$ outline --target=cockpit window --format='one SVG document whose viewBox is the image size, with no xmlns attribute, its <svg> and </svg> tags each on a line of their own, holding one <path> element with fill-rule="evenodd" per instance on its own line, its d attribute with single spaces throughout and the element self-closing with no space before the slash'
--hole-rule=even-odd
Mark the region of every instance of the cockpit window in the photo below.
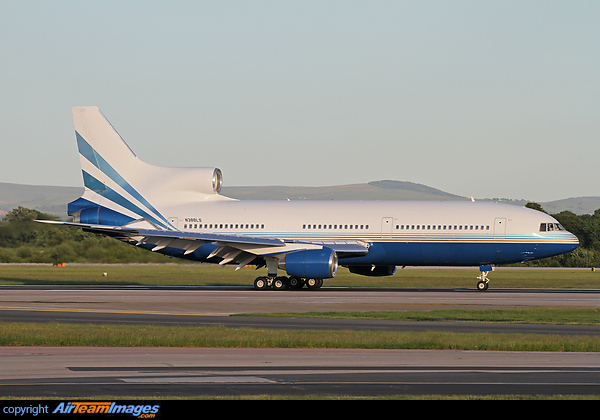
<svg viewBox="0 0 600 420">
<path fill-rule="evenodd" d="M 540 230 L 541 232 L 550 231 L 564 231 L 565 229 L 563 226 L 558 223 L 541 223 L 540 226 Z"/>
</svg>

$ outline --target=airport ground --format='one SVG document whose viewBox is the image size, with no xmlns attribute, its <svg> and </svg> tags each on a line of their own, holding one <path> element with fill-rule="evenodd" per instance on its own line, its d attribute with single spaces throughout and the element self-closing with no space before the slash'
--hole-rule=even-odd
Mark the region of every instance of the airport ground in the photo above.
<svg viewBox="0 0 600 420">
<path fill-rule="evenodd" d="M 254 272 L 202 267 L 193 286 L 189 266 L 171 265 L 167 266 L 102 266 L 46 267 L 0 266 L 0 325 L 73 325 L 170 328 L 249 330 L 284 335 L 291 331 L 317 331 L 333 337 L 333 332 L 385 332 L 399 336 L 405 333 L 494 336 L 502 337 L 532 335 L 570 342 L 586 337 L 596 341 L 600 336 L 599 325 L 466 322 L 458 320 L 414 321 L 359 319 L 336 319 L 249 317 L 229 316 L 237 313 L 308 312 L 427 311 L 452 308 L 467 312 L 474 309 L 559 308 L 596 311 L 600 305 L 600 273 L 589 270 L 499 270 L 493 273 L 491 288 L 485 293 L 474 290 L 475 270 L 405 270 L 382 284 L 363 279 L 363 285 L 344 285 L 344 275 L 339 283 L 314 291 L 253 291 L 251 282 L 239 283 L 238 274 L 255 276 Z M 586 398 L 600 397 L 600 355 L 599 351 L 485 351 L 473 349 L 432 350 L 420 348 L 321 348 L 308 345 L 299 348 L 229 347 L 223 345 L 185 347 L 73 345 L 3 346 L 0 351 L 3 368 L 0 380 L 0 396 L 58 396 L 93 397 L 101 395 L 128 396 L 238 396 L 242 395 L 285 396 L 396 396 L 417 395 L 491 396 L 577 395 Z"/>
</svg>

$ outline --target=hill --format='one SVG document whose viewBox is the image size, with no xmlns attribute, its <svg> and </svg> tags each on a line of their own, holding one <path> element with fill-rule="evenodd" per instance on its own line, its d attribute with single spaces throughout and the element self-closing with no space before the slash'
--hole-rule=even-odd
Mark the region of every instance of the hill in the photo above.
<svg viewBox="0 0 600 420">
<path fill-rule="evenodd" d="M 19 206 L 37 210 L 41 212 L 57 215 L 61 217 L 66 216 L 66 204 L 78 198 L 83 192 L 83 187 L 71 187 L 41 186 L 7 183 L 0 183 L 0 211 L 9 211 Z"/>
<path fill-rule="evenodd" d="M 441 201 L 468 200 L 469 198 L 449 193 L 421 184 L 403 181 L 383 180 L 366 183 L 336 186 L 314 187 L 265 186 L 223 187 L 221 194 L 230 197 L 243 200 L 362 200 L 393 200 L 404 201 L 408 200 Z M 20 184 L 0 183 L 0 218 L 7 211 L 20 206 L 55 215 L 62 218 L 66 217 L 66 204 L 76 199 L 84 192 L 82 187 L 37 186 Z M 580 197 L 540 203 L 547 212 L 553 214 L 566 210 L 572 211 L 576 214 L 590 214 L 600 207 L 600 197 Z M 517 200 L 493 198 L 477 200 L 482 201 L 498 201 L 516 205 L 525 205 L 528 200 Z"/>
<path fill-rule="evenodd" d="M 226 196 L 239 199 L 272 200 L 385 200 L 422 200 L 426 201 L 433 200 L 466 200 L 466 198 L 423 185 L 410 182 L 385 180 L 386 181 L 375 181 L 364 184 L 354 184 L 338 186 L 310 187 L 269 186 L 251 187 L 223 187 L 221 193 Z"/>
</svg>

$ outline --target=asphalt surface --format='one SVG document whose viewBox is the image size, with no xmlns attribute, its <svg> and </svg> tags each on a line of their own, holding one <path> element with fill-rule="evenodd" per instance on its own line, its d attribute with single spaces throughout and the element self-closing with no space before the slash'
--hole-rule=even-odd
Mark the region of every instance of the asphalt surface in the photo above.
<svg viewBox="0 0 600 420">
<path fill-rule="evenodd" d="M 550 395 L 561 394 L 600 395 L 600 355 L 593 353 L 439 351 L 420 350 L 287 349 L 171 348 L 49 347 L 0 347 L 0 358 L 4 365 L 0 377 L 0 395 L 22 397 L 91 397 L 106 395 L 122 397 L 143 396 L 160 398 L 168 396 L 313 395 L 365 396 L 408 395 Z"/>
<path fill-rule="evenodd" d="M 0 396 L 59 396 L 92 397 L 102 395 L 128 396 L 263 395 L 359 395 L 434 394 L 473 395 L 508 394 L 552 395 L 559 394 L 600 395 L 600 353 L 479 352 L 471 351 L 302 349 L 230 349 L 38 347 L 0 347 Z M 50 322 L 135 324 L 248 327 L 265 329 L 359 330 L 495 332 L 576 335 L 599 335 L 600 328 L 594 326 L 506 324 L 447 321 L 412 322 L 228 316 L 234 313 L 340 310 L 390 310 L 461 307 L 474 308 L 503 308 L 543 306 L 600 307 L 600 290 L 489 290 L 483 293 L 465 289 L 405 290 L 322 289 L 317 291 L 256 291 L 245 288 L 190 288 L 1 286 L 0 291 L 0 322 Z"/>
</svg>

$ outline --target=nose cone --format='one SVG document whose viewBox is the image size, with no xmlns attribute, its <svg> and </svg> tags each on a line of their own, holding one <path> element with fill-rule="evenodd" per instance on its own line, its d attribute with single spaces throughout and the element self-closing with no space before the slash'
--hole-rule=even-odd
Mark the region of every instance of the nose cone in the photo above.
<svg viewBox="0 0 600 420">
<path fill-rule="evenodd" d="M 556 256 L 570 252 L 576 249 L 579 245 L 579 241 L 577 237 L 571 233 L 566 231 L 562 231 L 559 237 L 555 236 L 552 240 L 543 244 L 539 244 L 536 246 L 535 259 Z"/>
<path fill-rule="evenodd" d="M 560 241 L 555 243 L 554 250 L 558 255 L 570 252 L 576 249 L 579 245 L 579 241 L 577 237 L 573 234 L 564 230 L 564 236 Z"/>
<path fill-rule="evenodd" d="M 567 251 L 565 252 L 569 252 L 575 250 L 579 245 L 579 241 L 577 237 L 573 234 L 569 232 L 567 232 L 568 236 L 569 239 L 568 239 L 571 248 Z"/>
</svg>

